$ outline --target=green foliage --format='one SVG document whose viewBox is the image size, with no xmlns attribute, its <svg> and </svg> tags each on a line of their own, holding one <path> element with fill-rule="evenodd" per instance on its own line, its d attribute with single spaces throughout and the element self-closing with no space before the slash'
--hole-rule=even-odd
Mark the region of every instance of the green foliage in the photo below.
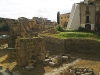
<svg viewBox="0 0 100 75">
<path fill-rule="evenodd" d="M 60 12 L 57 12 L 57 23 L 60 24 Z"/>
<path fill-rule="evenodd" d="M 91 33 L 79 32 L 61 32 L 61 34 L 60 32 L 58 36 L 62 37 L 63 38 L 76 37 L 86 37 L 99 38 L 100 36 L 99 35 Z"/>
<path fill-rule="evenodd" d="M 80 28 L 79 26 L 78 31 L 83 32 L 87 32 L 94 33 L 94 31 L 81 27 Z"/>
<path fill-rule="evenodd" d="M 70 30 L 66 30 L 66 32 L 77 32 L 79 30 L 75 30 L 69 29 Z"/>
<path fill-rule="evenodd" d="M 64 30 L 62 26 L 61 25 L 57 25 L 56 28 L 57 31 L 64 32 Z"/>
<path fill-rule="evenodd" d="M 1 29 L 1 31 L 9 31 L 9 29 L 10 29 L 8 25 L 4 25 Z"/>
</svg>

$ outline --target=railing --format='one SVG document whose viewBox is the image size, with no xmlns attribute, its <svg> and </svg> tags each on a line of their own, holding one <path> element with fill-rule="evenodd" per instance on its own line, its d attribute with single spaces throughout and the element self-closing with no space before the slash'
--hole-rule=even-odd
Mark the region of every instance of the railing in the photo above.
<svg viewBox="0 0 100 75">
<path fill-rule="evenodd" d="M 85 11 L 86 16 L 87 15 L 90 15 L 90 11 Z"/>
</svg>

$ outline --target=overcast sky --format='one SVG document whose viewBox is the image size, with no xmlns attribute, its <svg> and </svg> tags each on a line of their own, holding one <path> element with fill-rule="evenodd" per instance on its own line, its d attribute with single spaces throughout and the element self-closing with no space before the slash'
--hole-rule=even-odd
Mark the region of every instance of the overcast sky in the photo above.
<svg viewBox="0 0 100 75">
<path fill-rule="evenodd" d="M 0 0 L 0 17 L 7 18 L 17 19 L 19 17 L 25 17 L 31 19 L 33 17 L 40 17 L 47 18 L 53 21 L 56 21 L 57 12 L 60 11 L 61 14 L 70 12 L 73 4 L 76 3 L 81 2 L 79 1 L 84 1 L 82 0 Z"/>
</svg>

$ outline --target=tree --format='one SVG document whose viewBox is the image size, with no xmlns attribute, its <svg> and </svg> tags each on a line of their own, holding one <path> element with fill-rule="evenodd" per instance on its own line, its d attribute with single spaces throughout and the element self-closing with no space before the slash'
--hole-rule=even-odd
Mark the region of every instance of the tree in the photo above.
<svg viewBox="0 0 100 75">
<path fill-rule="evenodd" d="M 60 24 L 60 12 L 57 12 L 57 23 Z"/>
<path fill-rule="evenodd" d="M 62 32 L 64 31 L 62 26 L 61 25 L 57 25 L 59 26 L 56 26 L 56 30 Z"/>
<path fill-rule="evenodd" d="M 2 31 L 9 31 L 9 29 L 10 29 L 8 25 L 6 25 L 2 27 Z"/>
</svg>

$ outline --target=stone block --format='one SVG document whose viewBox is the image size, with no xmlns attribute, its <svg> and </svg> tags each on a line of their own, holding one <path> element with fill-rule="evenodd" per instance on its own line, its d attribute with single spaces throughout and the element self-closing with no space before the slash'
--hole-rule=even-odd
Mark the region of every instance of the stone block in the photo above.
<svg viewBox="0 0 100 75">
<path fill-rule="evenodd" d="M 17 57 L 18 63 L 18 64 L 23 65 L 24 62 L 29 64 L 30 63 L 34 63 L 33 59 L 34 60 L 39 61 L 43 61 L 45 58 L 45 53 L 44 40 L 43 38 L 33 37 L 35 38 L 31 38 L 19 39 L 16 40 L 16 47 L 17 55 L 18 59 Z M 23 57 L 23 61 L 20 61 L 20 59 L 22 59 Z"/>
</svg>

